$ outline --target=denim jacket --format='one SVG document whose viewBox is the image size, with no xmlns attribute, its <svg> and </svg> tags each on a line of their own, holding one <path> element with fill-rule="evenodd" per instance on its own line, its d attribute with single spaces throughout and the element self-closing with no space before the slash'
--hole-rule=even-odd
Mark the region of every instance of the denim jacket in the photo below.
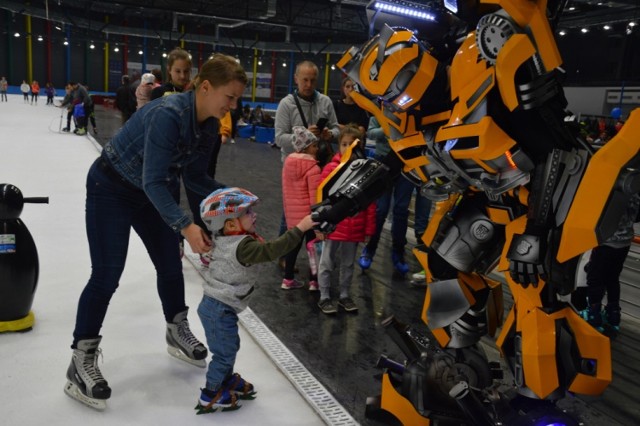
<svg viewBox="0 0 640 426">
<path fill-rule="evenodd" d="M 193 221 L 180 207 L 176 201 L 181 177 L 186 188 L 205 197 L 213 191 L 224 186 L 208 176 L 206 171 L 219 126 L 217 118 L 209 118 L 199 125 L 196 120 L 195 92 L 190 91 L 183 93 L 163 97 L 150 102 L 134 114 L 104 148 L 103 154 L 115 170 L 128 181 L 144 191 L 164 220 L 177 233 Z"/>
</svg>

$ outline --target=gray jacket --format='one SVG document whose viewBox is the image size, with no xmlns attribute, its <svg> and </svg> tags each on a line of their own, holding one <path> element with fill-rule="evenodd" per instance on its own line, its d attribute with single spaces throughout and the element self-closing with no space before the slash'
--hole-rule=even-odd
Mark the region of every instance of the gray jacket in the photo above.
<svg viewBox="0 0 640 426">
<path fill-rule="evenodd" d="M 291 129 L 295 126 L 304 126 L 304 124 L 296 104 L 294 94 L 290 94 L 281 100 L 276 111 L 275 120 L 275 135 L 276 143 L 281 149 L 281 156 L 282 162 L 290 153 L 294 152 L 293 143 L 294 136 Z M 331 132 L 335 140 L 339 135 L 339 128 L 333 104 L 330 98 L 316 91 L 314 99 L 312 102 L 307 101 L 300 97 L 298 98 L 307 123 L 307 127 L 317 123 L 320 118 L 328 118 L 327 127 Z"/>
</svg>

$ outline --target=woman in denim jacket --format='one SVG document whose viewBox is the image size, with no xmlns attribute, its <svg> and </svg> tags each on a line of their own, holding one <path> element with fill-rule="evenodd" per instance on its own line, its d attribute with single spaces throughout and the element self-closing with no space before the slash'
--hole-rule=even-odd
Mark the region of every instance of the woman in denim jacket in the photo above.
<svg viewBox="0 0 640 426">
<path fill-rule="evenodd" d="M 97 366 L 101 327 L 111 298 L 118 286 L 125 264 L 131 228 L 140 236 L 156 269 L 158 291 L 167 325 L 166 338 L 169 354 L 204 368 L 207 349 L 193 335 L 189 329 L 182 270 L 178 241 L 180 233 L 188 241 L 194 253 L 207 253 L 211 248 L 211 241 L 204 228 L 197 225 L 178 205 L 180 179 L 188 191 L 203 198 L 223 185 L 210 178 L 206 173 L 211 150 L 218 131 L 218 120 L 237 104 L 247 82 L 245 71 L 232 57 L 216 54 L 204 64 L 189 91 L 152 101 L 134 115 L 104 148 L 102 154 L 90 168 L 87 179 L 86 222 L 92 266 L 92 274 L 80 297 L 73 336 L 72 360 L 67 372 L 68 381 L 65 390 L 68 395 L 93 408 L 104 409 L 112 391 Z"/>
</svg>

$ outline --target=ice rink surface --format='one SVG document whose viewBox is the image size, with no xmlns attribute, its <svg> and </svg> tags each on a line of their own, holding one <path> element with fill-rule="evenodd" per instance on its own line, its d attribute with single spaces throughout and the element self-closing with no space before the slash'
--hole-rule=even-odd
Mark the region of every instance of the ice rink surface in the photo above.
<svg viewBox="0 0 640 426">
<path fill-rule="evenodd" d="M 88 137 L 61 132 L 62 109 L 45 105 L 46 99 L 40 99 L 37 106 L 23 103 L 21 95 L 9 95 L 9 102 L 0 104 L 0 183 L 10 183 L 18 187 L 25 197 L 48 196 L 50 204 L 25 204 L 21 217 L 34 238 L 39 253 L 40 275 L 32 310 L 35 315 L 35 326 L 28 333 L 0 333 L 0 425 L 79 425 L 86 422 L 95 425 L 186 425 L 209 424 L 238 426 L 243 425 L 320 425 L 325 423 L 245 330 L 241 326 L 241 346 L 235 369 L 254 384 L 259 394 L 254 401 L 242 401 L 242 409 L 196 416 L 193 409 L 205 380 L 205 371 L 167 355 L 164 335 L 165 324 L 155 286 L 155 272 L 137 235 L 132 232 L 127 264 L 118 290 L 112 299 L 102 330 L 103 359 L 99 366 L 113 390 L 105 411 L 98 412 L 66 396 L 63 391 L 66 380 L 65 373 L 70 361 L 72 335 L 78 298 L 89 277 L 90 265 L 84 222 L 85 179 L 89 166 L 99 154 L 100 146 Z M 186 258 L 183 262 L 190 324 L 194 333 L 203 341 L 204 333 L 195 311 L 202 295 L 200 275 Z"/>
</svg>

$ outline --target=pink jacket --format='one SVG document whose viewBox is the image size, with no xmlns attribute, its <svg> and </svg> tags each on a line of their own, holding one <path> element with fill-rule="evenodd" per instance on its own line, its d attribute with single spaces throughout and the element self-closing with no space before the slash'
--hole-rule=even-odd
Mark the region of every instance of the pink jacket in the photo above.
<svg viewBox="0 0 640 426">
<path fill-rule="evenodd" d="M 352 217 L 347 217 L 337 225 L 335 230 L 331 233 L 327 235 L 327 239 L 337 241 L 360 242 L 365 241 L 365 237 L 369 237 L 375 235 L 376 225 L 376 203 L 373 202 L 363 211 Z M 337 153 L 330 162 L 325 165 L 322 171 L 321 178 L 321 182 L 340 164 L 341 154 Z"/>
<path fill-rule="evenodd" d="M 311 205 L 316 204 L 316 191 L 319 185 L 321 171 L 316 159 L 312 155 L 301 153 L 291 153 L 285 160 L 282 172 L 283 204 L 288 229 L 295 227 L 306 215 L 311 213 Z"/>
</svg>

